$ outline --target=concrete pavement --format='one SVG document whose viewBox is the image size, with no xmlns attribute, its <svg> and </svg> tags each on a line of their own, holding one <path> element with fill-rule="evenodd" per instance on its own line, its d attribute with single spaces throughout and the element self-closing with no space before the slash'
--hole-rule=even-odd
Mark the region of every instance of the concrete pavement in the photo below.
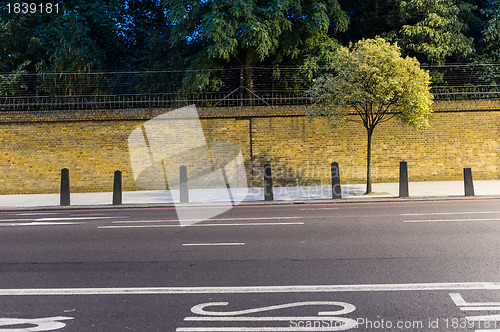
<svg viewBox="0 0 500 332">
<path fill-rule="evenodd" d="M 410 199 L 431 199 L 435 198 L 446 199 L 464 197 L 464 186 L 463 181 L 452 181 L 430 182 L 409 182 Z M 399 196 L 399 183 L 373 183 L 373 194 L 365 195 L 365 184 L 348 184 L 342 185 L 342 202 L 393 200 Z M 307 201 L 314 202 L 331 202 L 331 186 L 307 186 L 297 187 L 274 187 L 274 198 L 276 203 L 287 203 Z M 50 208 L 59 206 L 59 194 L 54 194 L 2 195 L 0 195 L 0 210 L 31 208 Z M 171 191 L 151 190 L 149 191 L 137 191 L 123 192 L 123 205 L 169 205 L 179 200 L 179 193 L 176 189 Z M 112 192 L 102 193 L 71 193 L 71 206 L 110 206 L 112 201 Z M 220 189 L 194 189 L 189 192 L 191 202 L 216 203 L 228 196 L 226 191 L 223 195 Z M 474 185 L 476 197 L 500 197 L 500 180 L 475 180 Z M 235 201 L 239 201 L 243 204 L 255 204 L 262 203 L 264 195 L 263 188 L 244 188 L 233 192 Z"/>
</svg>

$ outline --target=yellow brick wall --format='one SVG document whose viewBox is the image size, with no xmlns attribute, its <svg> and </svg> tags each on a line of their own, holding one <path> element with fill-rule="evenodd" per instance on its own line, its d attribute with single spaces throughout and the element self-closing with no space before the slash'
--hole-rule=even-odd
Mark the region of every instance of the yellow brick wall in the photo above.
<svg viewBox="0 0 500 332">
<path fill-rule="evenodd" d="M 70 169 L 71 192 L 112 191 L 113 171 L 120 169 L 123 173 L 123 190 L 137 190 L 132 173 L 127 143 L 128 135 L 140 124 L 166 110 L 145 111 L 125 111 L 112 113 L 32 115 L 0 116 L 0 194 L 29 193 L 51 193 L 59 191 L 61 167 Z M 199 109 L 206 140 L 210 142 L 231 142 L 240 146 L 247 166 L 247 173 L 255 185 L 262 185 L 262 165 L 268 162 L 272 162 L 275 184 L 329 184 L 329 167 L 332 160 L 340 163 L 342 184 L 364 182 L 366 157 L 366 131 L 361 125 L 350 122 L 334 129 L 326 121 L 317 119 L 309 120 L 304 117 L 304 107 L 274 108 Z M 420 132 L 402 125 L 395 120 L 380 125 L 376 128 L 373 138 L 372 162 L 374 182 L 398 181 L 399 160 L 408 161 L 410 181 L 462 180 L 462 167 L 471 166 L 474 179 L 500 179 L 500 111 L 499 102 L 486 101 L 470 103 L 443 102 L 434 104 L 435 113 L 430 118 L 431 127 Z"/>
<path fill-rule="evenodd" d="M 431 127 L 425 130 L 419 131 L 403 125 L 396 120 L 381 124 L 375 130 L 372 141 L 372 174 L 374 182 L 398 182 L 399 162 L 405 159 L 408 163 L 410 181 L 458 180 L 463 178 L 463 167 L 472 166 L 474 179 L 500 179 L 500 157 L 499 153 L 500 127 L 500 112 L 457 112 L 455 113 L 433 113 L 430 118 Z M 293 184 L 298 177 L 300 184 L 329 184 L 329 166 L 331 162 L 338 162 L 341 170 L 342 182 L 356 183 L 366 181 L 366 130 L 359 124 L 349 122 L 334 129 L 325 121 L 316 119 L 310 120 L 300 117 L 281 118 L 280 117 L 254 119 L 254 160 L 260 165 L 270 161 L 278 177 L 280 169 L 282 184 Z"/>
</svg>

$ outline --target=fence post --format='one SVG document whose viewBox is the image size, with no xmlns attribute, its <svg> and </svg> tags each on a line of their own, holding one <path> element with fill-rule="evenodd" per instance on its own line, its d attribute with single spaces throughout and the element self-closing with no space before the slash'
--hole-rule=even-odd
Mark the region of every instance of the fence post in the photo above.
<svg viewBox="0 0 500 332">
<path fill-rule="evenodd" d="M 187 167 L 183 165 L 181 166 L 180 167 L 180 188 L 179 186 L 180 192 L 180 203 L 188 203 L 189 201 L 189 196 L 187 178 Z"/>
<path fill-rule="evenodd" d="M 472 196 L 476 195 L 474 193 L 473 181 L 471 169 L 470 167 L 466 167 L 463 169 L 464 175 L 464 184 L 465 196 Z"/>
<path fill-rule="evenodd" d="M 408 173 L 407 162 L 405 161 L 401 161 L 400 164 L 399 186 L 399 197 L 404 198 L 410 197 L 409 196 Z"/>
<path fill-rule="evenodd" d="M 64 167 L 61 171 L 61 177 L 60 198 L 60 205 L 63 206 L 69 206 L 70 204 L 70 186 L 69 173 L 69 169 L 65 168 Z"/>
<path fill-rule="evenodd" d="M 273 196 L 272 174 L 271 165 L 269 164 L 265 164 L 264 167 L 264 197 L 265 201 L 271 201 L 274 199 Z"/>
<path fill-rule="evenodd" d="M 339 166 L 337 162 L 332 162 L 331 165 L 331 172 L 332 192 L 332 197 L 333 199 L 337 199 L 342 198 L 341 188 L 340 179 Z"/>
<path fill-rule="evenodd" d="M 121 205 L 122 203 L 122 172 L 118 170 L 114 172 L 113 193 L 113 205 Z"/>
</svg>

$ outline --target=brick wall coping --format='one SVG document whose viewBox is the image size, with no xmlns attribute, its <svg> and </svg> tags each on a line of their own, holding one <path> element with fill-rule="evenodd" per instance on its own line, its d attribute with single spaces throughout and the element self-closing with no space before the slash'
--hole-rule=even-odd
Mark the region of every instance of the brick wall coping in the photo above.
<svg viewBox="0 0 500 332">
<path fill-rule="evenodd" d="M 57 111 L 17 112 L 5 112 L 0 111 L 0 123 L 41 122 L 91 121 L 120 120 L 147 120 L 164 113 L 171 109 L 163 108 L 155 109 L 138 109 L 116 110 L 79 110 Z M 198 108 L 200 118 L 238 118 L 261 117 L 290 116 L 304 116 L 308 106 L 277 106 L 273 107 L 267 106 L 246 106 L 240 107 Z M 438 101 L 433 103 L 432 107 L 435 112 L 467 112 L 476 111 L 480 112 L 489 111 L 500 111 L 500 100 L 475 100 L 473 101 Z"/>
</svg>

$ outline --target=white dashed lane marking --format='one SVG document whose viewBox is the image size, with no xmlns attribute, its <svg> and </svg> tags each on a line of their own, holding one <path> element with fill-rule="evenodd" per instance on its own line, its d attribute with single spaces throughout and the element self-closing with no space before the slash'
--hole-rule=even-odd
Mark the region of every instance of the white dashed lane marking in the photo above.
<svg viewBox="0 0 500 332">
<path fill-rule="evenodd" d="M 297 219 L 301 219 L 304 217 L 263 217 L 261 218 L 222 218 L 200 219 L 188 219 L 182 221 L 191 222 L 214 221 L 230 221 L 253 220 L 278 220 Z M 178 222 L 178 219 L 173 219 L 163 220 L 134 220 L 116 221 L 112 223 L 149 223 L 170 222 Z"/>
<path fill-rule="evenodd" d="M 74 222 L 77 220 L 114 219 L 119 217 L 92 216 L 86 216 L 84 217 L 55 217 L 33 218 L 27 218 L 5 219 L 0 219 L 0 227 L 11 227 L 34 226 L 48 226 L 71 225 L 76 225 L 85 224 L 85 222 Z"/>
<path fill-rule="evenodd" d="M 415 213 L 399 214 L 402 216 L 417 216 L 436 215 L 451 215 L 470 214 L 500 214 L 500 211 L 473 211 L 467 212 L 461 211 L 463 212 L 444 212 L 424 213 Z"/>
<path fill-rule="evenodd" d="M 242 246 L 246 244 L 244 243 L 186 243 L 181 245 L 185 246 Z"/>
<path fill-rule="evenodd" d="M 417 220 L 404 220 L 405 223 L 421 223 L 440 222 L 464 222 L 483 221 L 500 221 L 500 218 L 486 218 L 482 219 L 476 218 L 474 219 L 437 219 Z"/>
<path fill-rule="evenodd" d="M 181 225 L 177 225 L 173 224 L 167 225 L 127 225 L 105 226 L 99 226 L 98 229 L 108 229 L 131 228 L 165 228 L 188 227 L 217 227 L 240 226 L 274 226 L 297 225 L 304 225 L 304 222 L 280 222 L 276 223 L 272 222 L 265 223 L 223 223 L 205 224 L 199 223 L 201 224 Z"/>
</svg>

